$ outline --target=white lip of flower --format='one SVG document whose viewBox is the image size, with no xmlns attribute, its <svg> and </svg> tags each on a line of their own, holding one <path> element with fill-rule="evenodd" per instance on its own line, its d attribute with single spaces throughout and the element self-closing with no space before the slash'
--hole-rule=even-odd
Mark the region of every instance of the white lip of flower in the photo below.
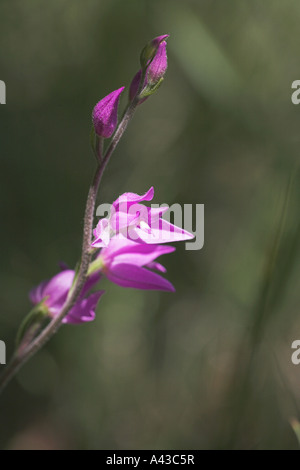
<svg viewBox="0 0 300 470">
<path fill-rule="evenodd" d="M 146 221 L 141 218 L 141 216 L 138 216 L 140 217 L 134 219 L 134 221 L 127 226 L 119 230 L 120 234 L 124 235 L 126 237 L 129 229 L 133 229 L 136 227 L 140 228 L 141 230 L 150 234 L 151 232 L 151 228 Z M 112 228 L 110 220 L 110 215 L 106 219 L 108 223 L 107 224 L 102 231 L 101 236 L 102 241 L 104 245 L 104 246 L 108 246 L 111 239 L 112 238 L 117 235 L 117 234 L 113 228 Z"/>
<path fill-rule="evenodd" d="M 104 229 L 102 232 L 101 237 L 103 242 L 105 246 L 108 246 L 110 239 L 112 235 L 110 227 L 110 224 L 108 224 Z"/>
<path fill-rule="evenodd" d="M 143 220 L 141 220 L 139 224 L 141 229 L 144 231 L 152 232 L 151 231 L 151 229 L 149 225 Z"/>
</svg>

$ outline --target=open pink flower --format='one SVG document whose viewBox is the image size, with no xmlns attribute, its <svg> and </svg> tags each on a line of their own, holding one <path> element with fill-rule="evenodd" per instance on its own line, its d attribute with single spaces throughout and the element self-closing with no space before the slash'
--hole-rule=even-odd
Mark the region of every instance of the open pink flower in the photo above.
<svg viewBox="0 0 300 470">
<path fill-rule="evenodd" d="M 65 269 L 49 280 L 43 282 L 39 285 L 31 290 L 29 296 L 32 303 L 36 305 L 43 301 L 44 305 L 48 308 L 49 315 L 55 317 L 60 313 L 62 308 L 65 303 L 68 294 L 73 282 L 75 271 L 69 269 Z M 95 273 L 86 281 L 79 298 L 73 307 L 63 320 L 63 323 L 71 323 L 75 324 L 94 320 L 96 307 L 100 298 L 104 292 L 103 290 L 98 291 L 87 296 L 87 292 L 99 281 L 100 277 L 99 273 Z"/>
<path fill-rule="evenodd" d="M 161 264 L 155 261 L 159 256 L 173 252 L 175 248 L 171 246 L 151 245 L 136 243 L 121 236 L 111 240 L 108 247 L 102 249 L 99 255 L 98 260 L 102 266 L 101 270 L 106 277 L 115 284 L 125 287 L 148 290 L 159 290 L 173 292 L 175 291 L 174 286 L 167 280 L 151 270 L 156 270 L 163 273 L 167 271 Z"/>
<path fill-rule="evenodd" d="M 124 193 L 112 204 L 110 216 L 99 221 L 94 231 L 95 238 L 92 244 L 93 247 L 103 247 L 108 246 L 110 238 L 119 234 L 137 242 L 150 244 L 167 243 L 178 241 L 182 241 L 194 238 L 193 234 L 163 219 L 162 216 L 168 209 L 168 207 L 154 208 L 150 208 L 140 203 L 143 201 L 152 201 L 154 194 L 154 189 L 152 186 L 144 195 L 140 195 L 133 193 Z"/>
</svg>

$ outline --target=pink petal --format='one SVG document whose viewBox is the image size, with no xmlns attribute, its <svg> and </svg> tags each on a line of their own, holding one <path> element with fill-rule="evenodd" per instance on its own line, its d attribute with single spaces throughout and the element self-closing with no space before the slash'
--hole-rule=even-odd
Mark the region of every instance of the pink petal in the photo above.
<svg viewBox="0 0 300 470">
<path fill-rule="evenodd" d="M 152 290 L 160 290 L 174 292 L 175 290 L 174 286 L 170 282 L 159 275 L 148 270 L 144 268 L 128 264 L 117 264 L 111 267 L 107 274 L 108 279 L 117 284 L 123 287 L 127 287 L 139 289 Z"/>
<path fill-rule="evenodd" d="M 97 135 L 101 137 L 108 138 L 112 135 L 116 127 L 117 123 L 117 114 L 120 95 L 123 91 L 125 87 L 122 87 L 110 93 L 97 103 L 93 110 L 92 116 L 94 128 Z"/>
<path fill-rule="evenodd" d="M 157 262 L 153 262 L 155 261 L 148 263 L 146 266 L 147 268 L 159 271 L 159 272 L 166 273 L 167 270 L 166 269 L 164 266 Z"/>
<path fill-rule="evenodd" d="M 88 278 L 85 283 L 80 295 L 80 298 L 83 298 L 92 288 L 93 287 L 98 283 L 102 276 L 99 272 L 96 272 L 91 275 Z"/>
<path fill-rule="evenodd" d="M 169 35 L 167 34 L 163 35 L 162 35 L 154 38 L 151 42 L 151 43 L 154 47 L 158 48 L 158 47 L 162 41 L 163 41 L 169 37 Z"/>
<path fill-rule="evenodd" d="M 166 48 L 167 44 L 166 41 L 162 41 L 159 45 L 156 53 L 154 57 L 147 70 L 147 78 L 148 82 L 152 83 L 156 83 L 164 76 L 167 69 L 167 55 Z"/>
<path fill-rule="evenodd" d="M 137 227 L 132 230 L 131 236 L 134 240 L 142 242 L 149 244 L 166 243 L 188 240 L 194 238 L 194 235 L 187 231 L 181 228 L 174 225 L 163 219 L 159 219 L 158 223 L 151 226 L 151 232 L 149 233 Z"/>
<path fill-rule="evenodd" d="M 40 302 L 43 298 L 47 297 L 46 303 L 51 310 L 52 306 L 54 309 L 62 307 L 66 299 L 69 290 L 72 284 L 75 272 L 72 270 L 64 270 L 56 275 L 51 279 L 47 281 L 44 281 L 30 292 L 30 297 L 31 301 L 35 304 Z"/>
<path fill-rule="evenodd" d="M 95 239 L 92 243 L 91 246 L 95 248 L 98 248 L 108 246 L 110 239 L 110 224 L 108 219 L 106 218 L 102 218 L 98 223 L 96 227 L 93 232 Z"/>
<path fill-rule="evenodd" d="M 68 314 L 63 320 L 63 323 L 68 323 L 77 324 L 94 320 L 95 316 L 95 312 L 98 302 L 100 298 L 105 292 L 101 290 L 90 295 L 89 297 L 78 302 L 75 305 Z"/>
<path fill-rule="evenodd" d="M 127 208 L 126 206 L 126 210 L 122 212 L 119 211 L 123 209 L 122 208 L 116 212 L 113 214 L 110 221 L 111 227 L 114 232 L 118 232 L 122 229 L 134 223 L 139 217 L 139 212 L 134 214 L 130 213 L 127 212 Z"/>
<path fill-rule="evenodd" d="M 137 266 L 143 266 L 147 265 L 160 256 L 169 253 L 174 252 L 176 248 L 171 246 L 154 245 L 150 245 L 138 243 L 133 243 L 133 245 L 124 246 L 115 252 L 112 261 L 112 265 L 121 264 L 131 264 Z"/>
<path fill-rule="evenodd" d="M 44 290 L 47 285 L 49 281 L 50 280 L 46 280 L 42 282 L 37 286 L 35 287 L 29 292 L 29 296 L 30 300 L 33 304 L 37 304 L 41 302 L 45 296 L 43 293 L 44 293 Z"/>
<path fill-rule="evenodd" d="M 143 195 L 139 195 L 135 193 L 130 193 L 130 192 L 122 194 L 113 204 L 115 210 L 119 210 L 118 209 L 119 204 L 124 203 L 128 203 L 128 204 L 141 202 L 142 201 L 150 201 L 153 199 L 154 195 L 154 188 L 152 187 Z"/>
</svg>

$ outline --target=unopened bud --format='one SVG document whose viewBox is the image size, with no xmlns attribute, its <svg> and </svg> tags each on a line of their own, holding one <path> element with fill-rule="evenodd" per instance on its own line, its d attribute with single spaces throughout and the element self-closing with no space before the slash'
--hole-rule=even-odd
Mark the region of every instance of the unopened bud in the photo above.
<svg viewBox="0 0 300 470">
<path fill-rule="evenodd" d="M 142 69 L 145 69 L 149 64 L 155 56 L 161 42 L 166 41 L 164 40 L 170 36 L 168 35 L 162 35 L 155 38 L 145 46 L 141 53 L 140 60 L 141 65 Z"/>
<path fill-rule="evenodd" d="M 155 56 L 149 66 L 147 70 L 147 83 L 151 86 L 156 85 L 164 76 L 167 69 L 167 65 L 166 40 L 160 43 Z"/>
<path fill-rule="evenodd" d="M 167 64 L 166 39 L 169 35 L 162 35 L 155 38 L 146 46 L 142 52 L 141 59 L 141 63 L 147 64 L 147 67 L 143 67 L 135 75 L 131 83 L 129 93 L 129 100 L 132 101 L 139 92 L 138 100 L 140 104 L 151 95 L 155 93 L 163 81 L 163 78 L 167 69 Z M 143 78 L 143 83 L 140 82 Z"/>
<path fill-rule="evenodd" d="M 114 91 L 109 94 L 97 103 L 93 110 L 92 117 L 95 132 L 99 137 L 108 138 L 112 135 L 116 127 L 117 123 L 117 116 L 119 100 L 120 96 L 123 91 L 125 87 L 122 87 Z"/>
</svg>

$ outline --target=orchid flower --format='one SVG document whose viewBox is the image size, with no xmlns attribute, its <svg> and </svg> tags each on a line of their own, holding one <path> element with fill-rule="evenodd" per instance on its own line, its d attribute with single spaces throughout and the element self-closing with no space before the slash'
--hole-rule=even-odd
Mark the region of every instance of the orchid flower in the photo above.
<svg viewBox="0 0 300 470">
<path fill-rule="evenodd" d="M 65 303 L 69 292 L 72 286 L 75 274 L 75 270 L 65 269 L 49 280 L 44 281 L 36 287 L 31 290 L 29 296 L 32 303 L 36 305 L 42 302 L 48 311 L 48 315 L 53 318 L 59 314 Z M 99 281 L 100 277 L 99 273 L 94 273 L 86 282 L 76 303 L 69 312 L 63 319 L 62 323 L 71 323 L 76 324 L 94 320 L 95 316 L 95 312 L 98 302 L 104 291 L 100 290 L 87 296 L 88 291 Z"/>
<path fill-rule="evenodd" d="M 139 203 L 143 201 L 151 201 L 154 196 L 154 189 L 152 186 L 144 195 L 140 195 L 133 193 L 125 193 L 113 202 L 111 210 L 110 216 L 99 221 L 93 233 L 95 238 L 91 245 L 96 248 L 108 246 L 110 238 L 119 234 L 137 242 L 150 244 L 165 243 L 188 240 L 194 238 L 193 234 L 163 219 L 162 216 L 168 209 L 169 207 L 151 208 Z"/>
<path fill-rule="evenodd" d="M 93 109 L 92 120 L 91 144 L 97 161 L 85 208 L 83 228 L 83 241 L 76 272 L 63 265 L 62 271 L 50 279 L 42 282 L 30 291 L 29 297 L 34 307 L 22 323 L 17 334 L 16 349 L 9 364 L 0 378 L 0 392 L 29 358 L 34 354 L 55 334 L 62 323 L 82 323 L 94 320 L 97 305 L 104 291 L 90 292 L 103 275 L 117 285 L 128 288 L 174 292 L 174 286 L 160 274 L 167 272 L 165 267 L 156 260 L 159 256 L 173 252 L 175 248 L 164 243 L 192 239 L 193 235 L 162 218 L 168 207 L 151 208 L 142 203 L 152 201 L 155 192 L 152 186 L 144 195 L 126 192 L 113 202 L 109 216 L 101 219 L 93 232 L 94 211 L 100 184 L 105 169 L 110 159 L 140 103 L 158 90 L 167 69 L 166 34 L 155 38 L 144 47 L 140 55 L 141 68 L 132 81 L 130 88 L 130 100 L 119 122 L 118 117 L 119 100 L 124 87 L 118 88 L 100 100 Z M 104 145 L 103 139 L 112 138 L 108 145 Z M 92 242 L 92 232 L 95 238 Z"/>
<path fill-rule="evenodd" d="M 164 273 L 166 272 L 165 267 L 154 260 L 160 256 L 175 251 L 175 247 L 164 245 L 149 245 L 136 243 L 121 236 L 116 238 L 111 239 L 108 247 L 102 249 L 96 261 L 101 268 L 101 272 L 112 282 L 123 287 L 127 287 L 148 290 L 158 290 L 174 292 L 175 288 L 170 282 L 158 274 L 151 270 L 155 270 Z"/>
</svg>

